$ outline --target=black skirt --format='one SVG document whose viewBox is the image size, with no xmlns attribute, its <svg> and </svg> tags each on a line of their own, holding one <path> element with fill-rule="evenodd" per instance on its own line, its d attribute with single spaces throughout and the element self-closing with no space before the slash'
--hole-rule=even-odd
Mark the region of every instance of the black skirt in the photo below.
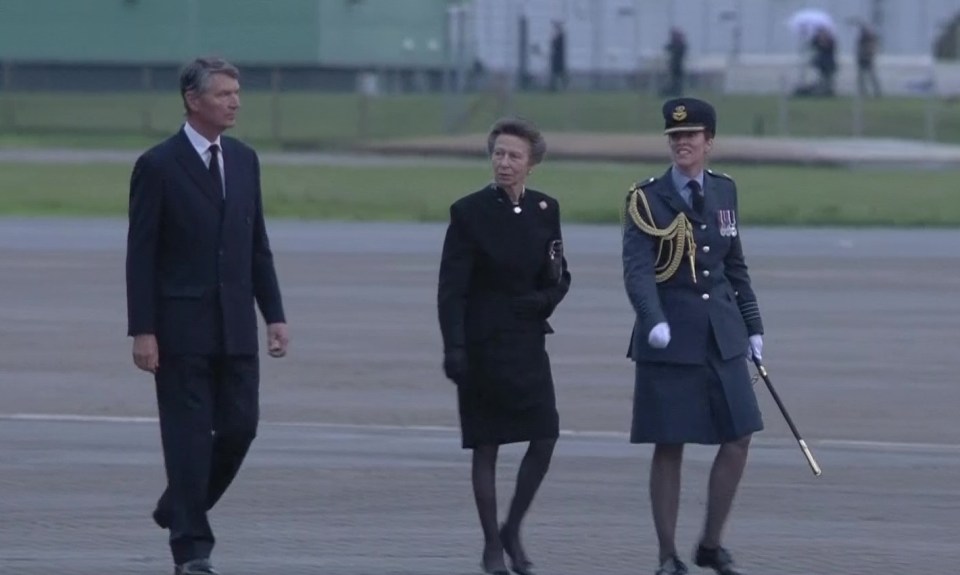
<svg viewBox="0 0 960 575">
<path fill-rule="evenodd" d="M 545 334 L 541 332 L 502 332 L 479 344 L 468 347 L 469 375 L 466 382 L 458 387 L 458 402 L 463 448 L 472 448 L 483 445 L 498 445 L 542 439 L 556 439 L 559 434 L 559 420 L 549 359 L 545 346 Z"/>
</svg>

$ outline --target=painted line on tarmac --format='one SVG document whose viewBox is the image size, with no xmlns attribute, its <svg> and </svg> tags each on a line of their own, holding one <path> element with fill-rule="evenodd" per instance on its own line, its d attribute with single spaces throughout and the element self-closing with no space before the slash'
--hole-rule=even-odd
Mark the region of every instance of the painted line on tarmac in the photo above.
<svg viewBox="0 0 960 575">
<path fill-rule="evenodd" d="M 887 451 L 935 452 L 960 453 L 960 444 L 944 443 L 904 442 L 832 439 L 809 439 L 807 444 L 827 448 Z M 393 432 L 428 432 L 456 434 L 460 432 L 459 427 L 416 425 L 335 423 L 331 422 L 290 422 L 262 420 L 260 425 L 290 428 Z M 16 413 L 12 414 L 0 414 L 0 421 L 68 422 L 122 424 L 158 424 L 157 417 L 134 416 L 104 416 L 69 414 L 45 414 Z M 561 430 L 561 436 L 594 439 L 625 440 L 629 438 L 629 433 L 610 431 L 588 430 Z M 792 439 L 780 438 L 757 438 L 752 442 L 758 446 L 784 446 L 797 444 Z"/>
</svg>

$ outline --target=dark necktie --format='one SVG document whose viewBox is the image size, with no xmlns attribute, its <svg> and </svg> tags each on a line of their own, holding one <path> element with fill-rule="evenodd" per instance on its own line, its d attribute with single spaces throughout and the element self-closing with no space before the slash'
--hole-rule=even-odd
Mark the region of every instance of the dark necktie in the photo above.
<svg viewBox="0 0 960 575">
<path fill-rule="evenodd" d="M 219 146 L 214 144 L 208 148 L 211 155 L 208 167 L 208 170 L 215 184 L 215 188 L 222 199 L 224 196 L 223 184 L 220 170 L 220 166 L 218 158 Z"/>
<path fill-rule="evenodd" d="M 693 210 L 697 213 L 702 214 L 704 205 L 704 195 L 699 182 L 695 180 L 690 180 L 687 185 L 691 192 L 691 202 Z"/>
</svg>

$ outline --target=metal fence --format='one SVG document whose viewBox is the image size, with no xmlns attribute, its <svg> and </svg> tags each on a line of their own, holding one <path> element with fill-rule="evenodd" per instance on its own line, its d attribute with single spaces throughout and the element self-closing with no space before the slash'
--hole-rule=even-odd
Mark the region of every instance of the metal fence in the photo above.
<svg viewBox="0 0 960 575">
<path fill-rule="evenodd" d="M 655 66 L 629 74 L 585 74 L 573 89 L 549 93 L 536 85 L 522 90 L 515 76 L 470 69 L 432 70 L 343 70 L 285 67 L 242 67 L 243 105 L 237 135 L 261 144 L 308 148 L 341 147 L 371 141 L 485 131 L 498 116 L 516 114 L 527 116 L 549 131 L 622 132 L 657 132 L 661 126 L 660 109 L 665 73 Z M 6 61 L 0 67 L 0 135 L 135 137 L 171 133 L 183 119 L 177 84 L 177 67 L 20 65 Z M 686 92 L 711 99 L 718 106 L 722 133 L 761 136 L 847 137 L 856 136 L 903 138 L 950 142 L 960 141 L 960 103 L 933 90 L 919 91 L 917 96 L 862 98 L 855 94 L 830 98 L 796 97 L 787 89 L 775 94 L 733 94 L 727 87 L 730 81 L 722 70 L 693 73 L 688 79 Z"/>
</svg>

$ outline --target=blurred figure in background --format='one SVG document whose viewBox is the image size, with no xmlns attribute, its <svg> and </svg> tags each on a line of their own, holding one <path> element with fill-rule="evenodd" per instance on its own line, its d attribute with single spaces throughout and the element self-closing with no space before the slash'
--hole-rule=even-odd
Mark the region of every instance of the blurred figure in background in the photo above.
<svg viewBox="0 0 960 575">
<path fill-rule="evenodd" d="M 880 97 L 881 89 L 875 65 L 876 56 L 879 50 L 879 36 L 870 24 L 860 21 L 856 52 L 858 89 L 861 95 L 865 95 L 871 90 L 874 97 Z"/>
<path fill-rule="evenodd" d="M 670 31 L 668 43 L 664 47 L 667 53 L 668 59 L 668 63 L 669 83 L 663 91 L 663 95 L 668 96 L 679 96 L 683 95 L 685 70 L 685 61 L 687 50 L 687 42 L 684 34 L 679 28 L 673 27 Z"/>
<path fill-rule="evenodd" d="M 566 40 L 566 33 L 562 22 L 558 20 L 553 20 L 553 34 L 550 45 L 550 90 L 554 92 L 567 89 L 568 81 Z"/>
<path fill-rule="evenodd" d="M 521 119 L 498 120 L 488 135 L 487 144 L 493 169 L 494 183 L 453 203 L 441 257 L 438 287 L 438 315 L 444 350 L 444 374 L 456 385 L 463 448 L 472 450 L 472 486 L 484 538 L 482 566 L 486 573 L 507 574 L 503 553 L 509 556 L 514 573 L 531 574 L 532 564 L 523 549 L 520 538 L 521 523 L 549 467 L 560 427 L 549 357 L 545 347 L 546 335 L 554 332 L 547 320 L 568 292 L 571 278 L 563 255 L 559 205 L 554 198 L 524 186 L 530 171 L 543 160 L 547 145 L 536 126 Z M 528 446 L 518 473 L 515 493 L 504 524 L 498 528 L 496 485 L 496 463 L 500 445 L 527 441 Z"/>
<path fill-rule="evenodd" d="M 838 67 L 836 57 L 836 41 L 832 32 L 822 26 L 815 34 L 812 40 L 813 58 L 813 66 L 820 73 L 815 95 L 826 96 L 835 96 L 835 78 Z"/>
</svg>

